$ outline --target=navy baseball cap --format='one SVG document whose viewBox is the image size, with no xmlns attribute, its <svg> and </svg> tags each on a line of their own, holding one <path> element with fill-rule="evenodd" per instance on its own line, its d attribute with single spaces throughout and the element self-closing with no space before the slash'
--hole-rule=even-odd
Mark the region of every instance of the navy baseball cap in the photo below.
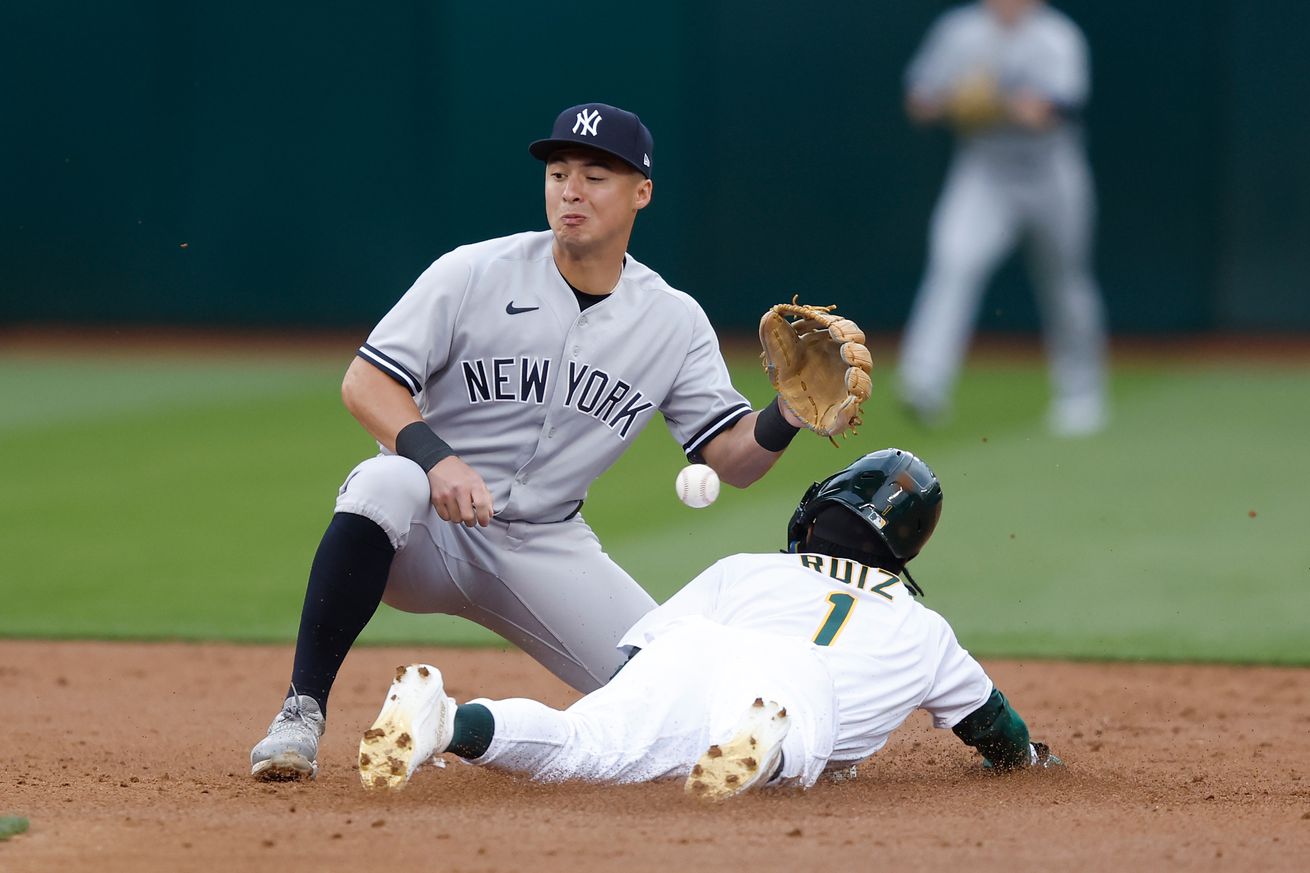
<svg viewBox="0 0 1310 873">
<path fill-rule="evenodd" d="M 636 114 L 603 103 L 586 103 L 565 110 L 556 118 L 550 138 L 535 141 L 529 147 L 530 153 L 539 160 L 547 161 L 552 153 L 563 147 L 578 145 L 590 147 L 617 157 L 647 177 L 651 178 L 652 168 L 653 140 L 650 132 Z"/>
</svg>

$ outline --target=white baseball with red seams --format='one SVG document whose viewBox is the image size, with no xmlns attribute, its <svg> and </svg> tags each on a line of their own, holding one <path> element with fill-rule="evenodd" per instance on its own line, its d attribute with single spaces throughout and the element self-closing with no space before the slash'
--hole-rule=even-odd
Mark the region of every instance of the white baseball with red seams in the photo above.
<svg viewBox="0 0 1310 873">
<path fill-rule="evenodd" d="M 676 477 L 675 488 L 679 500 L 688 506 L 694 508 L 703 508 L 711 504 L 717 499 L 720 489 L 720 479 L 712 468 L 703 464 L 694 464 L 684 467 Z"/>
</svg>

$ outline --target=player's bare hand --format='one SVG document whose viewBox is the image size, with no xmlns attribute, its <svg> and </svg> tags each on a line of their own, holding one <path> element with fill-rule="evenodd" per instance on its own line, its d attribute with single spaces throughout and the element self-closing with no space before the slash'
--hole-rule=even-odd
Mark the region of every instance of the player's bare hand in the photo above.
<svg viewBox="0 0 1310 873">
<path fill-rule="evenodd" d="M 945 116 L 945 108 L 942 101 L 919 92 L 909 94 L 905 102 L 905 111 L 912 122 L 919 124 L 928 124 L 939 121 Z"/>
<path fill-rule="evenodd" d="M 793 427 L 798 429 L 806 427 L 805 422 L 798 416 L 788 408 L 787 404 L 779 404 L 779 408 L 785 421 Z"/>
<path fill-rule="evenodd" d="M 441 519 L 455 523 L 462 523 L 470 527 L 475 525 L 488 526 L 492 515 L 493 503 L 492 497 L 482 477 L 459 457 L 451 455 L 433 466 L 428 475 L 431 491 L 431 501 Z"/>
<path fill-rule="evenodd" d="M 1019 124 L 1032 130 L 1041 130 L 1051 126 L 1055 120 L 1055 111 L 1052 103 L 1040 95 L 1030 91 L 1022 91 L 1010 98 L 1007 108 L 1010 118 Z"/>
</svg>

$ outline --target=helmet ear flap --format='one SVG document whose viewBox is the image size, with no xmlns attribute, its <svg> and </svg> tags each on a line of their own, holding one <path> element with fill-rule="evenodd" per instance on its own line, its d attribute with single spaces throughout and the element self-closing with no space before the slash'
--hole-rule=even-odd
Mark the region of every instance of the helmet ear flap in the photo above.
<svg viewBox="0 0 1310 873">
<path fill-rule="evenodd" d="M 828 480 L 814 482 L 806 491 L 800 501 L 789 522 L 787 530 L 787 552 L 799 552 L 800 545 L 804 538 L 804 528 L 812 518 L 810 503 Z"/>
</svg>

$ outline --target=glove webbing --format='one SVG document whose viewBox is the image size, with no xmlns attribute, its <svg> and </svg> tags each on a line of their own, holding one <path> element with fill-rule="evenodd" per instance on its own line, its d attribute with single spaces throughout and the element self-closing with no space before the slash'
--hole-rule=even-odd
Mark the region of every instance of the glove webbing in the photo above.
<svg viewBox="0 0 1310 873">
<path fill-rule="evenodd" d="M 784 314 L 805 318 L 812 317 L 816 312 L 828 313 L 837 308 L 836 304 L 824 306 L 808 305 L 801 305 L 797 303 L 798 296 L 794 296 L 791 304 L 778 304 L 773 307 L 774 311 Z"/>
</svg>

